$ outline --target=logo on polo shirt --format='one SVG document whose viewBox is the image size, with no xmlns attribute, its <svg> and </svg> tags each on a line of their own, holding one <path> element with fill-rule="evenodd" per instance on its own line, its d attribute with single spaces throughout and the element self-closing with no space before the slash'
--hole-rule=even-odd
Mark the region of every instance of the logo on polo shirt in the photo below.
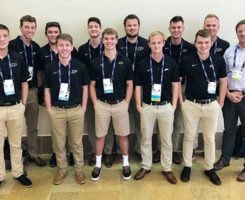
<svg viewBox="0 0 245 200">
<path fill-rule="evenodd" d="M 19 54 L 23 54 L 24 52 L 25 51 L 20 51 Z"/>
<path fill-rule="evenodd" d="M 137 51 L 143 51 L 144 49 L 144 47 L 139 47 L 138 46 Z"/>
<path fill-rule="evenodd" d="M 73 70 L 72 69 L 71 74 L 75 74 L 79 71 L 77 70 Z"/>
<path fill-rule="evenodd" d="M 49 55 L 45 55 L 45 58 L 49 58 L 51 56 Z"/>
<path fill-rule="evenodd" d="M 123 46 L 119 48 L 122 50 L 126 48 L 126 47 Z"/>
<path fill-rule="evenodd" d="M 165 68 L 164 71 L 168 71 L 169 69 L 170 68 Z"/>
<path fill-rule="evenodd" d="M 54 75 L 59 73 L 57 72 L 59 71 L 57 71 L 53 72 Z"/>
<path fill-rule="evenodd" d="M 35 53 L 37 52 L 33 52 L 33 55 L 37 54 Z"/>
<path fill-rule="evenodd" d="M 197 64 L 193 64 L 190 66 L 194 67 L 198 65 Z"/>
<path fill-rule="evenodd" d="M 224 49 L 221 48 L 216 48 L 216 52 L 220 52 Z"/>
<path fill-rule="evenodd" d="M 188 50 L 187 49 L 183 49 L 182 52 L 182 53 L 186 53 Z"/>
<path fill-rule="evenodd" d="M 12 61 L 11 66 L 12 68 L 16 67 L 18 64 L 17 63 L 13 63 Z"/>
<path fill-rule="evenodd" d="M 123 61 L 119 61 L 118 64 L 119 65 L 121 65 L 125 63 Z"/>
<path fill-rule="evenodd" d="M 86 56 L 87 56 L 90 54 L 88 53 L 83 54 Z"/>
</svg>

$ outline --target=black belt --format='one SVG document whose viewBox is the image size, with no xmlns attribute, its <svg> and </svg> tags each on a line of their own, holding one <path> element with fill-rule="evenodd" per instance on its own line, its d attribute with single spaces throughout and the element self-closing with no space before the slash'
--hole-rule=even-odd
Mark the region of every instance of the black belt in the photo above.
<svg viewBox="0 0 245 200">
<path fill-rule="evenodd" d="M 144 103 L 150 105 L 154 105 L 158 106 L 161 105 L 165 105 L 171 102 L 169 101 L 164 101 L 160 102 L 154 102 Z"/>
<path fill-rule="evenodd" d="M 101 101 L 108 104 L 112 105 L 117 104 L 124 100 L 123 97 L 122 99 L 116 100 L 111 100 L 113 101 L 109 100 L 105 100 L 99 99 Z"/>
<path fill-rule="evenodd" d="M 72 105 L 61 105 L 53 106 L 58 108 L 67 109 L 74 108 L 80 105 L 81 104 L 76 104 Z"/>
<path fill-rule="evenodd" d="M 20 101 L 16 101 L 18 102 L 10 102 L 0 103 L 0 107 L 7 106 L 11 106 L 16 105 L 20 103 Z"/>
<path fill-rule="evenodd" d="M 200 100 L 190 98 L 186 98 L 186 99 L 195 103 L 202 104 L 209 104 L 215 101 L 216 99 L 215 98 Z"/>
</svg>

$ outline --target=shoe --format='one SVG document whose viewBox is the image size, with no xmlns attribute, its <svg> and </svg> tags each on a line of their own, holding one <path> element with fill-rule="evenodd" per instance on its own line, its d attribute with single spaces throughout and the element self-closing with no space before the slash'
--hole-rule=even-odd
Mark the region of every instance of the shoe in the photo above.
<svg viewBox="0 0 245 200">
<path fill-rule="evenodd" d="M 53 184 L 55 185 L 59 185 L 63 182 L 65 177 L 66 177 L 67 173 L 66 171 L 65 173 L 60 170 L 59 169 L 55 176 L 53 180 Z"/>
<path fill-rule="evenodd" d="M 82 172 L 76 172 L 75 177 L 77 183 L 80 184 L 84 184 L 86 181 L 86 177 L 84 173 Z"/>
<path fill-rule="evenodd" d="M 218 171 L 224 168 L 225 167 L 229 166 L 229 163 L 226 163 L 221 160 L 223 159 L 219 159 L 214 165 L 214 170 L 217 171 Z"/>
<path fill-rule="evenodd" d="M 26 177 L 23 173 L 22 175 L 14 179 L 20 182 L 19 183 L 23 185 L 28 188 L 32 187 L 32 183 L 30 179 L 28 177 L 27 179 L 27 175 Z"/>
<path fill-rule="evenodd" d="M 245 167 L 238 176 L 237 179 L 237 181 L 242 182 L 244 182 L 245 180 Z"/>
<path fill-rule="evenodd" d="M 153 163 L 159 163 L 160 161 L 160 153 L 161 155 L 160 151 L 157 150 L 157 151 L 153 153 Z"/>
<path fill-rule="evenodd" d="M 204 171 L 206 176 L 208 176 L 211 182 L 216 185 L 221 185 L 221 181 L 217 174 L 216 173 L 214 169 L 214 168 L 210 170 L 206 170 Z"/>
<path fill-rule="evenodd" d="M 69 156 L 69 164 L 70 166 L 74 166 L 75 162 L 74 161 L 73 153 L 71 152 Z"/>
<path fill-rule="evenodd" d="M 178 183 L 177 182 L 177 180 L 175 176 L 172 171 L 162 171 L 162 174 L 165 176 L 169 183 L 174 184 Z"/>
<path fill-rule="evenodd" d="M 57 165 L 57 163 L 55 153 L 53 153 L 49 161 L 49 166 L 52 167 L 56 167 Z"/>
<path fill-rule="evenodd" d="M 29 157 L 29 161 L 35 163 L 37 166 L 42 167 L 46 165 L 46 162 L 38 156 L 36 157 Z"/>
<path fill-rule="evenodd" d="M 95 167 L 94 166 L 94 170 L 92 172 L 91 176 L 91 180 L 95 181 L 99 180 L 101 172 L 101 169 L 103 168 Z"/>
<path fill-rule="evenodd" d="M 147 170 L 143 168 L 142 168 L 135 174 L 134 179 L 137 180 L 143 179 L 146 175 L 147 174 L 151 172 L 151 170 Z"/>
<path fill-rule="evenodd" d="M 95 153 L 92 153 L 90 157 L 89 158 L 88 162 L 89 166 L 94 166 L 96 163 L 96 157 Z"/>
<path fill-rule="evenodd" d="M 183 182 L 188 182 L 190 180 L 191 168 L 192 167 L 184 167 L 181 173 L 180 177 Z"/>
<path fill-rule="evenodd" d="M 181 164 L 181 160 L 180 156 L 178 152 L 173 152 L 172 159 L 173 159 L 173 163 L 178 164 L 178 165 Z"/>
<path fill-rule="evenodd" d="M 130 166 L 124 166 L 122 172 L 123 178 L 124 180 L 128 180 L 131 179 L 131 171 Z"/>
<path fill-rule="evenodd" d="M 105 156 L 104 163 L 107 168 L 111 168 L 113 164 L 113 158 L 112 154 L 105 154 Z"/>
</svg>

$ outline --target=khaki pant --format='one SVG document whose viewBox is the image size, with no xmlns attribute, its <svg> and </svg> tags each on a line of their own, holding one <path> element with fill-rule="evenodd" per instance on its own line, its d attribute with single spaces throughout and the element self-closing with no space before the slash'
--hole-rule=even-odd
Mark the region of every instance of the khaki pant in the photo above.
<svg viewBox="0 0 245 200">
<path fill-rule="evenodd" d="M 38 124 L 39 104 L 38 103 L 37 88 L 32 88 L 29 90 L 28 97 L 25 112 L 26 124 L 27 128 L 27 132 L 28 150 L 31 157 L 37 157 L 38 151 L 38 132 L 37 128 Z"/>
<path fill-rule="evenodd" d="M 83 136 L 84 116 L 84 112 L 80 105 L 74 108 L 66 109 L 54 107 L 53 106 L 49 114 L 51 120 L 52 132 L 52 139 L 54 140 L 53 149 L 56 154 L 57 164 L 58 168 L 64 172 L 66 172 L 67 168 L 66 147 L 65 149 L 66 138 L 67 132 L 66 134 L 67 127 L 70 134 L 70 148 L 73 153 L 74 158 L 75 162 L 75 171 L 78 172 L 82 171 L 82 167 L 84 163 L 83 146 L 82 140 Z"/>
<path fill-rule="evenodd" d="M 172 138 L 171 140 L 173 128 L 174 112 L 173 108 L 169 102 L 169 104 L 158 106 L 143 104 L 143 109 L 140 114 L 141 118 L 141 129 L 142 135 L 141 146 L 142 164 L 144 169 L 150 170 L 152 165 L 152 139 L 153 131 L 156 120 L 158 121 L 161 145 L 161 162 L 164 171 L 171 171 L 172 159 Z"/>
<path fill-rule="evenodd" d="M 7 135 L 10 147 L 11 164 L 12 168 L 12 175 L 16 178 L 22 175 L 23 173 L 22 153 L 21 144 L 22 131 L 23 127 L 24 119 L 24 112 L 25 108 L 23 104 L 19 102 L 19 104 L 12 106 L 8 106 L 0 107 L 0 181 L 4 180 L 5 174 L 5 166 L 3 149 L 4 145 L 4 139 L 6 129 L 7 131 Z"/>
<path fill-rule="evenodd" d="M 205 158 L 204 159 L 204 166 L 206 170 L 212 169 L 215 161 L 215 136 L 217 128 L 218 119 L 219 113 L 221 109 L 217 101 L 215 101 L 209 104 L 203 104 L 203 105 L 189 101 L 190 100 L 185 100 L 182 106 L 182 110 L 184 121 L 184 125 L 185 129 L 184 134 L 183 149 L 183 153 L 184 165 L 191 168 L 192 164 L 193 143 L 196 136 L 199 123 L 200 122 L 202 126 L 203 131 L 204 145 Z"/>
</svg>

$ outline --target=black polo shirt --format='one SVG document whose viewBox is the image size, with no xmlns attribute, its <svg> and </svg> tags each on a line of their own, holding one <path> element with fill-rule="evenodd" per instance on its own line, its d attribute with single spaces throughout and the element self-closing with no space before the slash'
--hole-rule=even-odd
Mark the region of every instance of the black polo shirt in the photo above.
<svg viewBox="0 0 245 200">
<path fill-rule="evenodd" d="M 91 79 L 92 81 L 96 81 L 96 90 L 97 98 L 103 100 L 107 100 L 112 101 L 116 100 L 123 99 L 126 97 L 126 87 L 127 89 L 126 81 L 133 80 L 133 74 L 131 61 L 126 57 L 121 55 L 122 54 L 118 53 L 116 58 L 116 62 L 114 75 L 113 82 L 113 88 L 114 92 L 109 94 L 104 94 L 103 82 L 102 65 L 102 56 L 100 56 L 96 58 L 92 61 L 92 68 L 93 72 L 91 75 Z M 114 60 L 110 62 L 109 58 L 107 58 L 103 53 L 104 59 L 104 68 L 105 78 L 111 78 L 113 65 L 114 61 L 115 63 L 115 58 Z"/>
<path fill-rule="evenodd" d="M 52 106 L 62 106 L 69 105 L 81 104 L 82 100 L 83 88 L 81 87 L 89 84 L 88 74 L 86 68 L 84 64 L 77 60 L 72 58 L 71 63 L 71 73 L 70 82 L 71 80 L 70 93 L 69 100 L 67 101 L 63 101 L 58 99 L 60 87 L 59 82 L 59 65 L 57 60 L 51 61 L 53 62 L 48 63 L 45 69 L 45 86 L 46 88 L 50 88 L 51 96 L 51 100 Z M 64 83 L 68 83 L 68 66 L 63 66 L 61 63 L 61 81 Z"/>
<path fill-rule="evenodd" d="M 3 81 L 2 77 L 0 75 L 0 104 L 6 103 L 10 103 L 19 102 L 21 98 L 21 83 L 23 82 L 27 82 L 28 76 L 29 78 L 29 73 L 24 63 L 24 61 L 22 57 L 17 53 L 13 51 L 10 50 L 9 53 L 10 57 L 10 61 L 13 74 L 13 79 L 15 91 L 15 94 L 6 96 L 4 92 Z M 8 56 L 6 56 L 2 59 L 0 59 L 0 65 L 3 75 L 4 80 L 9 79 L 11 79 L 9 67 Z"/>
<path fill-rule="evenodd" d="M 230 45 L 229 42 L 226 41 L 218 37 L 217 37 L 216 41 L 213 44 L 210 50 L 210 53 L 213 54 L 214 54 L 214 53 L 218 55 L 223 56 L 226 50 L 227 49 L 228 49 Z"/>
<path fill-rule="evenodd" d="M 190 55 L 183 58 L 183 60 L 180 65 L 180 77 L 185 77 L 186 79 L 186 87 L 185 96 L 190 99 L 196 99 L 201 100 L 213 98 L 216 98 L 217 94 L 210 94 L 207 92 L 208 84 L 199 58 L 197 54 L 198 53 L 195 53 Z M 224 60 L 222 56 L 217 55 L 213 55 L 211 56 L 213 63 L 214 67 L 217 81 L 221 78 L 225 78 L 226 76 L 226 65 Z M 208 77 L 210 81 L 214 81 L 214 75 L 211 66 L 210 58 L 209 58 L 203 61 L 203 63 Z"/>
<path fill-rule="evenodd" d="M 44 71 L 46 65 L 53 60 L 58 60 L 58 54 L 57 54 L 51 49 L 49 44 L 46 44 L 46 45 L 40 48 L 37 53 L 37 71 Z M 77 59 L 78 57 L 78 53 L 76 49 L 74 48 L 71 54 L 72 54 L 72 57 Z"/>
<path fill-rule="evenodd" d="M 150 56 L 147 56 L 138 63 L 136 68 L 135 75 L 135 85 L 138 86 L 142 86 L 143 90 L 143 102 L 149 104 L 151 103 L 151 97 L 152 85 L 151 81 L 150 62 Z M 172 97 L 172 82 L 179 82 L 179 76 L 178 67 L 176 63 L 172 58 L 165 54 L 164 59 L 164 65 L 163 82 L 161 92 L 161 101 L 171 101 Z M 155 84 L 160 84 L 161 76 L 162 61 L 158 62 L 157 62 L 153 59 L 152 58 L 153 72 L 153 80 Z"/>
<path fill-rule="evenodd" d="M 190 43 L 183 39 L 182 40 L 182 44 L 177 45 L 171 44 L 171 37 L 168 37 L 166 41 L 165 46 L 164 45 L 163 50 L 164 54 L 165 54 L 173 58 L 179 66 L 180 63 L 183 58 L 184 57 L 193 53 L 196 52 L 196 49 L 194 45 Z M 180 53 L 181 49 L 181 45 L 182 47 L 182 53 Z"/>
<path fill-rule="evenodd" d="M 32 66 L 33 68 L 33 77 L 31 81 L 28 81 L 29 87 L 29 88 L 36 87 L 37 87 L 37 52 L 40 47 L 35 41 L 31 41 L 31 43 L 33 47 L 33 53 L 31 50 L 31 44 L 30 46 L 26 46 L 25 44 L 27 57 L 26 59 L 23 45 L 23 41 L 21 40 L 21 36 L 19 36 L 15 39 L 10 41 L 9 45 L 9 49 L 10 49 L 18 53 L 23 56 L 25 65 L 27 68 L 28 70 L 28 66 Z M 35 63 L 32 63 L 32 55 L 30 54 L 33 54 L 33 62 Z M 26 61 L 27 59 L 27 63 Z"/>
<path fill-rule="evenodd" d="M 138 36 L 138 42 L 136 54 L 135 63 L 134 62 L 134 55 L 136 43 L 130 43 L 129 41 L 127 42 L 128 50 L 128 57 L 131 61 L 131 63 L 136 65 L 140 60 L 149 55 L 150 55 L 151 52 L 149 47 L 148 45 L 148 41 L 142 37 Z M 120 51 L 122 55 L 126 56 L 126 37 L 127 39 L 126 35 L 125 37 L 119 39 L 117 45 L 117 49 L 119 53 Z"/>
<path fill-rule="evenodd" d="M 79 60 L 83 62 L 86 66 L 90 77 L 91 72 L 91 68 L 92 60 L 97 57 L 100 56 L 101 52 L 102 54 L 104 50 L 104 48 L 103 44 L 98 46 L 97 48 L 92 47 L 89 43 L 89 39 L 88 42 L 87 42 L 79 47 L 78 50 Z M 91 54 L 90 56 L 89 48 L 90 48 Z"/>
</svg>

